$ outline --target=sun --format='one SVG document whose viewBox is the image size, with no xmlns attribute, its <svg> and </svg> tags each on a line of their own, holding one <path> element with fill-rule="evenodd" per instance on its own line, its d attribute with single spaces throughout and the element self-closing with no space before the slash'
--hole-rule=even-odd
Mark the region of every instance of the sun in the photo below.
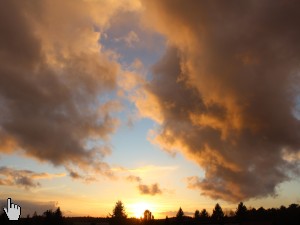
<svg viewBox="0 0 300 225">
<path fill-rule="evenodd" d="M 153 210 L 153 208 L 151 204 L 144 202 L 140 202 L 132 204 L 130 208 L 131 208 L 131 212 L 134 217 L 139 218 L 144 216 L 144 211 L 148 209 L 149 211 Z"/>
</svg>

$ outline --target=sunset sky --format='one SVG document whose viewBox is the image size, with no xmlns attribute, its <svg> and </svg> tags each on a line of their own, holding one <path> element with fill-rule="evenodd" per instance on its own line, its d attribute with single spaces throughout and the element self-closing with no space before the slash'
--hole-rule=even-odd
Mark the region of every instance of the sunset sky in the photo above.
<svg viewBox="0 0 300 225">
<path fill-rule="evenodd" d="M 224 211 L 234 210 L 241 200 L 248 207 L 277 207 L 300 202 L 300 28 L 300 1 L 240 0 L 215 1 L 189 0 L 5 0 L 0 2 L 0 205 L 5 206 L 7 197 L 22 207 L 22 216 L 60 207 L 65 216 L 106 216 L 111 213 L 116 201 L 121 200 L 124 204 L 129 217 L 140 217 L 147 208 L 157 218 L 173 217 L 181 206 L 187 216 L 204 208 L 211 212 L 216 203 L 220 204 Z"/>
</svg>

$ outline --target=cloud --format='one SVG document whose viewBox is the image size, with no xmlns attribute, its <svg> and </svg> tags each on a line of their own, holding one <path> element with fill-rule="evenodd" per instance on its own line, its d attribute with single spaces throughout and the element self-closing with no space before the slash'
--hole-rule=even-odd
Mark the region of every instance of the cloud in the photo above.
<svg viewBox="0 0 300 225">
<path fill-rule="evenodd" d="M 206 1 L 199 1 L 188 4 L 181 1 L 157 1 L 142 1 L 145 7 L 144 15 L 152 28 L 166 36 L 169 46 L 164 56 L 153 67 L 153 79 L 144 86 L 136 103 L 141 114 L 158 122 L 160 126 L 152 141 L 169 152 L 181 151 L 205 170 L 205 177 L 189 177 L 189 187 L 199 189 L 203 195 L 216 199 L 222 199 L 234 202 L 256 197 L 263 197 L 276 194 L 276 185 L 292 178 L 289 171 L 300 170 L 294 162 L 300 150 L 300 123 L 293 113 L 299 91 L 300 32 L 298 28 L 300 2 L 294 1 L 285 2 L 257 1 L 228 1 L 224 2 Z M 287 156 L 292 156 L 293 160 L 286 160 Z M 285 148 L 285 160 L 282 152 Z"/>
<path fill-rule="evenodd" d="M 161 194 L 164 192 L 158 187 L 160 186 L 156 183 L 155 183 L 151 185 L 147 185 L 143 184 L 141 177 L 132 175 L 130 175 L 126 177 L 126 179 L 127 181 L 135 183 L 135 182 L 138 183 L 137 188 L 139 190 L 140 194 L 145 195 L 151 195 L 153 196 L 157 194 Z"/>
<path fill-rule="evenodd" d="M 139 184 L 138 187 L 138 188 L 140 192 L 140 194 L 145 195 L 151 195 L 153 196 L 157 194 L 161 194 L 162 192 L 157 183 L 150 185 Z"/>
<path fill-rule="evenodd" d="M 108 26 L 108 22 L 113 13 L 122 8 L 125 2 L 113 3 L 106 1 L 64 1 L 52 0 L 35 3 L 31 1 L 27 2 L 21 2 L 13 0 L 0 2 L 0 62 L 0 153 L 9 153 L 21 149 L 25 155 L 41 161 L 64 166 L 69 170 L 80 168 L 82 173 L 92 171 L 106 175 L 113 176 L 109 165 L 103 161 L 103 157 L 110 152 L 109 136 L 118 128 L 119 120 L 111 114 L 121 109 L 119 104 L 108 97 L 116 91 L 117 83 L 117 75 L 120 71 L 120 65 L 113 60 L 110 53 L 103 50 L 99 40 L 101 36 L 100 30 Z M 133 9 L 139 6 L 135 1 L 127 7 Z M 102 140 L 97 142 L 93 140 Z"/>
<path fill-rule="evenodd" d="M 80 174 L 74 171 L 70 171 L 69 173 L 70 177 L 74 179 L 78 179 L 83 178 Z"/>
<path fill-rule="evenodd" d="M 115 39 L 116 42 L 124 41 L 128 47 L 133 47 L 134 45 L 135 44 L 140 41 L 139 37 L 136 32 L 135 32 L 131 30 L 131 31 L 127 33 L 124 37 L 116 38 Z"/>
<path fill-rule="evenodd" d="M 135 176 L 132 175 L 128 176 L 125 178 L 130 182 L 141 182 L 141 178 L 139 176 Z"/>
<path fill-rule="evenodd" d="M 52 178 L 65 176 L 65 174 L 56 174 L 42 173 L 38 173 L 28 170 L 19 170 L 8 167 L 0 167 L 0 185 L 11 186 L 18 186 L 28 188 L 34 188 L 40 186 L 40 183 L 36 180 L 45 179 L 52 179 Z"/>
</svg>

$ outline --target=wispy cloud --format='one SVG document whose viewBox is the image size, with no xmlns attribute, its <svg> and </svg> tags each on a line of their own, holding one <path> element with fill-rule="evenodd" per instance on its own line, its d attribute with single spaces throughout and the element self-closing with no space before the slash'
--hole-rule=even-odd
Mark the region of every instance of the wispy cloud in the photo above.
<svg viewBox="0 0 300 225">
<path fill-rule="evenodd" d="M 140 41 L 139 37 L 137 33 L 133 31 L 128 32 L 124 37 L 115 38 L 115 41 L 118 42 L 122 41 L 125 42 L 128 47 L 134 47 L 134 43 L 135 44 Z"/>
<path fill-rule="evenodd" d="M 32 188 L 40 186 L 40 184 L 37 180 L 44 179 L 50 179 L 58 177 L 62 177 L 66 175 L 63 173 L 58 174 L 40 173 L 28 170 L 18 170 L 13 168 L 7 167 L 0 167 L 0 185 L 11 186 L 19 186 L 27 188 Z"/>
<path fill-rule="evenodd" d="M 136 173 L 149 173 L 156 172 L 161 171 L 159 172 L 169 171 L 173 171 L 179 168 L 177 167 L 179 166 L 166 166 L 150 165 L 146 165 L 148 166 L 144 166 L 136 168 L 128 169 L 129 172 Z"/>
<path fill-rule="evenodd" d="M 141 182 L 142 179 L 140 177 L 131 175 L 125 178 L 130 182 Z"/>
</svg>

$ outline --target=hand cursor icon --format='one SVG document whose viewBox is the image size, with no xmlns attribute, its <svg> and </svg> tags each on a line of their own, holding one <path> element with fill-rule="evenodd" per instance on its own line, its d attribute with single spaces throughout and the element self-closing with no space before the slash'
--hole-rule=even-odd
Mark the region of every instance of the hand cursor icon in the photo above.
<svg viewBox="0 0 300 225">
<path fill-rule="evenodd" d="M 11 203 L 11 198 L 8 198 L 7 201 L 7 208 L 4 208 L 4 210 L 6 214 L 10 221 L 11 220 L 18 220 L 20 216 L 21 212 L 21 207 L 19 205 Z"/>
</svg>

